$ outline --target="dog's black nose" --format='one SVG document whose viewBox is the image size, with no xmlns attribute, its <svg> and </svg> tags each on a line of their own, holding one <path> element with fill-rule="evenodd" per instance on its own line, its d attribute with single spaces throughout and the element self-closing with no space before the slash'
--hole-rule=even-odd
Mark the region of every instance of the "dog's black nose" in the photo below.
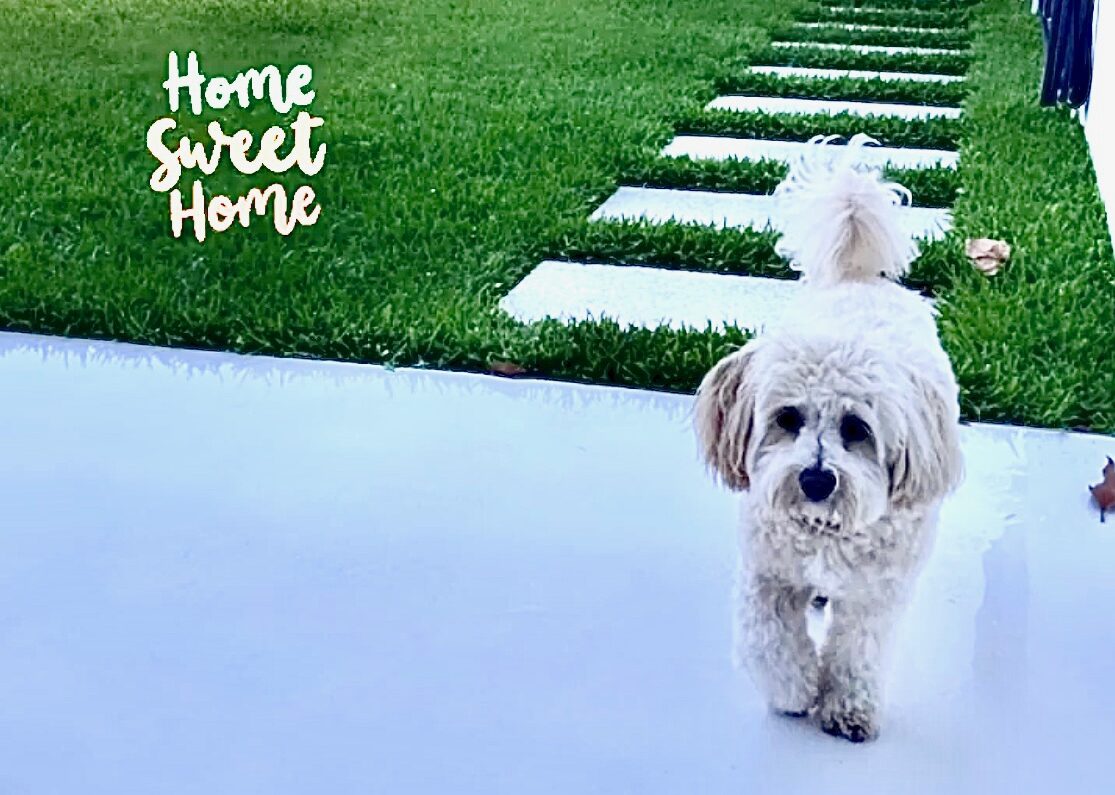
<svg viewBox="0 0 1115 795">
<path fill-rule="evenodd" d="M 827 470 L 816 467 L 812 467 L 803 470 L 799 476 L 799 484 L 802 491 L 809 500 L 816 502 L 822 501 L 832 494 L 836 484 L 836 478 L 834 474 Z"/>
</svg>

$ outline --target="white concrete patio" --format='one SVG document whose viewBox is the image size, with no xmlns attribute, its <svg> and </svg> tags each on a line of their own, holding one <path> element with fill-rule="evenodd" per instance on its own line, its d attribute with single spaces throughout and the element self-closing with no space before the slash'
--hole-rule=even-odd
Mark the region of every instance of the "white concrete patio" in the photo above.
<svg viewBox="0 0 1115 795">
<path fill-rule="evenodd" d="M 0 534 L 0 791 L 16 793 L 198 793 L 585 794 L 1110 792 L 1110 750 L 1115 744 L 1115 524 L 1100 524 L 1086 489 L 1115 445 L 1111 438 L 982 426 L 963 430 L 969 479 L 944 512 L 940 542 L 901 632 L 883 736 L 872 746 L 854 746 L 767 713 L 729 655 L 735 500 L 705 478 L 688 428 L 689 396 L 353 365 L 291 361 L 0 334 L 0 442 L 5 533 Z"/>
</svg>

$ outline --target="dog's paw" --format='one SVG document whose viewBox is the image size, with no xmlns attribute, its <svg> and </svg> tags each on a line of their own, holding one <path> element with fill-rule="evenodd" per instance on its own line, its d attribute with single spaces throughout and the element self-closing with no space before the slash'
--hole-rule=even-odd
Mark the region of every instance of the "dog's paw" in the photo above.
<svg viewBox="0 0 1115 795">
<path fill-rule="evenodd" d="M 771 698 L 768 702 L 770 710 L 775 714 L 784 717 L 797 719 L 807 717 L 818 705 L 818 695 L 815 688 L 803 687 L 793 692 L 788 692 Z"/>
<path fill-rule="evenodd" d="M 818 699 L 816 693 L 810 694 L 802 692 L 792 699 L 781 701 L 770 701 L 770 708 L 773 713 L 782 717 L 794 719 L 806 718 L 818 705 Z"/>
<path fill-rule="evenodd" d="M 878 726 L 873 716 L 862 710 L 822 712 L 820 719 L 821 729 L 826 733 L 833 736 L 840 737 L 855 743 L 859 743 L 876 739 L 878 735 Z"/>
</svg>

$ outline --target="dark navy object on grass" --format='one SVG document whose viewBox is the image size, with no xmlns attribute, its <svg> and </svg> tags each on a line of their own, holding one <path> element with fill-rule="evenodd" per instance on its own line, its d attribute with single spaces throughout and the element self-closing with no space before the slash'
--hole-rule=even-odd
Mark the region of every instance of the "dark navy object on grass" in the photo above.
<svg viewBox="0 0 1115 795">
<path fill-rule="evenodd" d="M 1063 102 L 1075 107 L 1085 104 L 1089 98 L 1093 66 L 1093 20 L 1094 0 L 1039 0 L 1037 11 L 1043 23 L 1046 57 L 1041 97 L 1042 105 L 1052 105 Z"/>
</svg>

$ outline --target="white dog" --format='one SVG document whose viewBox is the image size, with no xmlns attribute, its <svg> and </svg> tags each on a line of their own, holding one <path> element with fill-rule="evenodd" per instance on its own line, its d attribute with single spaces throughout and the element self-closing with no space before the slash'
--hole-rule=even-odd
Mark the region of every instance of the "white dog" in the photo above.
<svg viewBox="0 0 1115 795">
<path fill-rule="evenodd" d="M 900 206 L 909 193 L 856 163 L 867 136 L 858 136 L 843 148 L 818 139 L 775 192 L 785 215 L 778 249 L 803 275 L 800 295 L 778 325 L 717 364 L 698 389 L 695 420 L 705 459 L 729 488 L 743 491 L 737 653 L 776 712 L 803 717 L 815 708 L 822 730 L 858 743 L 878 735 L 884 647 L 896 618 L 931 547 L 939 504 L 961 479 L 962 460 L 958 442 L 958 390 L 950 364 L 939 343 L 933 310 L 926 300 L 892 281 L 905 274 L 918 249 L 899 221 Z M 819 651 L 807 633 L 807 610 L 813 600 L 831 607 L 831 625 Z"/>
</svg>

